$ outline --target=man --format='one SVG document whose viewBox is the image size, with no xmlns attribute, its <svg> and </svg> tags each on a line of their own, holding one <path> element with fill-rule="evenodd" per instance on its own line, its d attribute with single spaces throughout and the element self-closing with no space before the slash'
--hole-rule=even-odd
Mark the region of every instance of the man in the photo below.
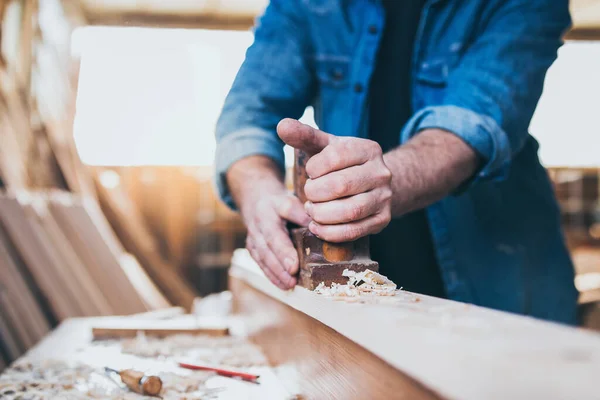
<svg viewBox="0 0 600 400">
<path fill-rule="evenodd" d="M 217 127 L 217 183 L 222 197 L 231 207 L 238 207 L 248 228 L 247 248 L 273 283 L 286 290 L 294 286 L 299 263 L 286 229 L 286 221 L 308 226 L 315 235 L 332 242 L 345 241 L 372 234 L 372 258 L 380 262 L 381 272 L 408 290 L 566 323 L 576 323 L 577 294 L 573 282 L 573 268 L 561 233 L 558 207 L 546 172 L 537 159 L 538 144 L 526 131 L 542 90 L 545 72 L 554 60 L 569 21 L 568 0 L 272 0 L 256 29 L 255 38 L 228 97 Z M 313 154 L 306 167 L 309 177 L 305 189 L 309 202 L 303 205 L 286 191 L 283 182 L 283 142 Z M 319 131 L 295 121 L 310 103 L 314 106 Z"/>
</svg>

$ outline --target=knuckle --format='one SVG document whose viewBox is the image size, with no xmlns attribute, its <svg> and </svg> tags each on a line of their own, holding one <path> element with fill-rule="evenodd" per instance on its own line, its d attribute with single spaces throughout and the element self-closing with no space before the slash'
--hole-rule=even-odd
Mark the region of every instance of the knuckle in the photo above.
<svg viewBox="0 0 600 400">
<path fill-rule="evenodd" d="M 384 203 L 388 203 L 392 200 L 392 196 L 393 194 L 391 189 L 389 188 L 384 188 L 386 189 L 382 190 L 381 198 Z"/>
<path fill-rule="evenodd" d="M 304 192 L 306 197 L 310 200 L 314 200 L 314 196 L 317 192 L 316 187 L 314 186 L 318 185 L 312 180 L 308 180 L 305 185 L 304 188 Z"/>
<path fill-rule="evenodd" d="M 392 174 L 390 170 L 384 165 L 382 169 L 381 167 L 381 172 L 380 172 L 382 180 L 387 183 L 389 183 L 390 182 L 392 178 Z"/>
<path fill-rule="evenodd" d="M 340 152 L 337 148 L 333 147 L 332 147 L 330 152 L 327 155 L 325 164 L 330 168 L 328 169 L 332 170 L 337 169 L 341 166 L 342 162 L 342 156 Z"/>
<path fill-rule="evenodd" d="M 363 216 L 364 209 L 363 205 L 356 203 L 354 203 L 350 205 L 349 210 L 347 216 L 351 221 L 358 220 Z"/>
<path fill-rule="evenodd" d="M 325 223 L 324 218 L 326 214 L 322 212 L 322 210 L 321 206 L 317 204 L 313 204 L 312 209 L 311 216 L 314 221 L 323 223 L 324 221 Z"/>
<path fill-rule="evenodd" d="M 368 148 L 370 149 L 372 156 L 376 157 L 377 156 L 381 156 L 383 153 L 383 151 L 381 147 L 377 142 L 370 140 L 368 140 Z"/>
<path fill-rule="evenodd" d="M 342 233 L 341 237 L 342 241 L 349 241 L 357 239 L 362 236 L 363 229 L 358 226 L 347 226 L 342 232 Z"/>
<path fill-rule="evenodd" d="M 286 196 L 279 203 L 278 207 L 276 207 L 276 210 L 279 216 L 283 218 L 287 218 L 290 214 L 293 207 L 294 206 L 292 197 Z"/>
<path fill-rule="evenodd" d="M 334 184 L 332 189 L 334 196 L 338 197 L 342 197 L 346 195 L 349 192 L 350 188 L 350 183 L 347 179 L 343 178 L 339 179 L 337 179 Z"/>
</svg>

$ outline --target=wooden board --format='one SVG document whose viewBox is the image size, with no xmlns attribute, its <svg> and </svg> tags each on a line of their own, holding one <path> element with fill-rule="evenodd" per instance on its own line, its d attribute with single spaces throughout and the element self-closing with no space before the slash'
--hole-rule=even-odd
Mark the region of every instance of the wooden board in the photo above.
<svg viewBox="0 0 600 400">
<path fill-rule="evenodd" d="M 140 215 L 124 192 L 118 187 L 111 190 L 100 183 L 96 175 L 97 192 L 100 203 L 104 212 L 127 251 L 134 255 L 148 274 L 172 304 L 181 306 L 189 310 L 196 296 L 195 292 L 187 282 L 174 270 L 173 266 L 162 260 L 158 247 L 154 239 L 145 226 Z"/>
<path fill-rule="evenodd" d="M 140 265 L 135 257 L 127 253 L 123 253 L 120 257 L 120 265 L 130 281 L 134 286 L 137 292 L 142 299 L 148 310 L 157 310 L 169 308 L 171 305 L 156 286 L 154 282 L 149 277 L 145 271 Z"/>
<path fill-rule="evenodd" d="M 400 400 L 439 399 L 437 395 L 370 352 L 318 321 L 258 291 L 240 279 L 233 277 L 230 281 L 230 288 L 234 296 L 234 311 L 242 317 L 251 339 L 262 348 L 272 365 L 276 367 L 282 381 L 294 384 L 288 389 L 301 394 L 308 399 L 387 400 L 392 398 Z M 303 383 L 297 387 L 297 380 Z"/>
<path fill-rule="evenodd" d="M 33 293 L 36 288 L 31 286 L 23 275 L 23 267 L 17 257 L 16 251 L 12 248 L 4 230 L 0 226 L 0 266 L 0 281 L 5 283 L 7 294 L 14 299 L 15 303 L 19 310 L 20 317 L 28 327 L 28 335 L 30 335 L 34 343 L 38 341 L 46 334 L 50 331 L 50 326 L 43 311 Z"/>
<path fill-rule="evenodd" d="M 164 337 L 183 334 L 194 335 L 225 336 L 229 335 L 229 329 L 227 325 L 216 323 L 203 323 L 196 320 L 185 320 L 180 323 L 176 320 L 167 320 L 151 321 L 138 318 L 112 322 L 110 323 L 100 323 L 92 327 L 92 335 L 95 340 L 117 338 L 131 338 L 136 337 L 139 333 L 143 333 L 147 336 Z"/>
<path fill-rule="evenodd" d="M 35 217 L 39 219 L 40 224 L 46 233 L 53 246 L 58 250 L 61 255 L 64 267 L 68 272 L 71 285 L 77 289 L 77 298 L 83 309 L 86 316 L 105 316 L 114 314 L 109 304 L 81 259 L 73 248 L 70 242 L 52 214 L 48 211 L 47 199 L 43 198 L 38 201 L 34 208 Z"/>
<path fill-rule="evenodd" d="M 47 252 L 47 245 L 40 240 L 41 233 L 35 227 L 31 226 L 22 207 L 13 196 L 0 195 L 0 219 L 12 241 L 29 269 L 41 291 L 49 303 L 55 316 L 61 320 L 82 314 L 67 284 L 59 278 L 60 274 L 55 269 L 56 265 L 51 262 L 53 255 Z"/>
<path fill-rule="evenodd" d="M 0 346 L 3 352 L 5 352 L 10 362 L 11 361 L 17 359 L 24 351 L 23 345 L 19 342 L 16 334 L 11 328 L 10 324 L 6 316 L 6 310 L 4 307 L 0 307 Z M 0 306 L 4 305 L 0 300 Z M 4 290 L 1 288 L 0 286 L 0 290 Z"/>
<path fill-rule="evenodd" d="M 465 304 L 403 292 L 400 296 L 359 301 L 339 301 L 319 295 L 299 287 L 289 292 L 283 292 L 271 284 L 246 252 L 239 250 L 234 257 L 231 277 L 248 285 L 277 301 L 321 323 L 360 346 L 404 374 L 411 377 L 442 397 L 457 399 L 598 399 L 597 373 L 600 369 L 600 334 Z M 325 353 L 330 350 L 325 346 L 315 348 Z M 271 318 L 268 313 L 257 313 L 263 318 Z M 237 300 L 242 303 L 251 301 L 246 297 Z"/>
<path fill-rule="evenodd" d="M 61 201 L 51 198 L 49 205 L 50 211 L 73 246 L 77 253 L 88 269 L 90 274 L 103 293 L 113 311 L 119 314 L 132 314 L 147 311 L 146 306 L 119 264 L 118 255 L 114 254 L 110 246 L 105 241 L 81 203 L 74 200 L 69 202 Z"/>
</svg>

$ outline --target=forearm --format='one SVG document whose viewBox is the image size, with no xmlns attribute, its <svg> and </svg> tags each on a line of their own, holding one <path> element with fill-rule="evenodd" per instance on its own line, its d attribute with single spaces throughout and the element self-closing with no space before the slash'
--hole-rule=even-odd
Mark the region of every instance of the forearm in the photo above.
<svg viewBox="0 0 600 400">
<path fill-rule="evenodd" d="M 453 134 L 442 130 L 434 129 L 428 129 L 418 134 L 405 144 L 385 154 L 384 161 L 392 173 L 392 216 L 399 216 L 411 211 L 423 208 L 445 197 L 467 180 L 473 176 L 479 166 L 480 160 L 476 152 L 460 138 Z"/>
<path fill-rule="evenodd" d="M 234 163 L 229 169 L 226 175 L 228 187 L 236 205 L 243 214 L 244 205 L 254 201 L 258 194 L 272 194 L 285 192 L 284 175 L 277 163 L 268 157 L 256 155 L 244 158 Z"/>
</svg>

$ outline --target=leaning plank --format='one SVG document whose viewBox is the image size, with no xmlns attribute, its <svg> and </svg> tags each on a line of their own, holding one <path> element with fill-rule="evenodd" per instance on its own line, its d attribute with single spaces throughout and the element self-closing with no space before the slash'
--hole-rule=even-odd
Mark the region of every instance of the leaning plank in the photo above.
<svg viewBox="0 0 600 400">
<path fill-rule="evenodd" d="M 120 258 L 120 265 L 134 286 L 144 302 L 148 310 L 159 310 L 169 308 L 171 305 L 159 290 L 140 265 L 135 257 L 127 253 L 123 253 Z"/>
<path fill-rule="evenodd" d="M 22 207 L 16 199 L 9 195 L 0 195 L 0 219 L 11 239 L 51 307 L 57 318 L 61 320 L 82 314 L 77 305 L 77 300 L 72 298 L 71 293 L 65 282 L 61 281 L 58 273 L 54 269 L 55 265 L 51 261 L 52 255 L 48 253 L 47 249 L 40 240 L 40 232 L 30 225 Z"/>
<path fill-rule="evenodd" d="M 27 325 L 21 317 L 21 310 L 19 310 L 18 304 L 15 298 L 9 294 L 7 290 L 0 290 L 0 306 L 2 307 L 4 316 L 6 321 L 12 329 L 15 334 L 16 340 L 20 343 L 22 350 L 25 351 L 35 345 L 36 341 L 29 330 Z"/>
<path fill-rule="evenodd" d="M 9 362 L 16 360 L 19 356 L 23 354 L 23 350 L 17 340 L 14 333 L 12 332 L 4 315 L 5 311 L 0 308 L 0 346 L 2 350 L 6 353 Z"/>
<path fill-rule="evenodd" d="M 181 306 L 189 310 L 197 294 L 191 287 L 175 270 L 173 266 L 163 261 L 159 252 L 158 247 L 153 237 L 147 230 L 141 217 L 129 198 L 119 187 L 110 189 L 104 186 L 96 179 L 98 196 L 101 207 L 124 246 L 126 250 L 136 257 L 152 279 L 158 286 L 172 304 Z"/>
<path fill-rule="evenodd" d="M 594 333 L 470 305 L 404 292 L 392 298 L 376 298 L 360 301 L 337 301 L 299 287 L 290 292 L 283 292 L 272 285 L 245 251 L 237 251 L 232 263 L 231 278 L 261 293 L 342 335 L 407 376 L 411 377 L 443 398 L 460 399 L 597 399 L 597 373 L 600 369 L 600 336 Z M 286 359 L 283 353 L 271 355 L 271 359 L 279 357 L 278 362 L 305 365 L 304 377 L 310 377 L 311 367 L 319 368 L 311 358 L 297 354 L 296 358 Z M 262 326 L 254 330 L 253 335 L 268 333 L 268 323 L 277 324 L 277 317 L 266 311 L 253 314 L 265 319 Z M 327 342 L 312 341 L 308 348 L 326 353 L 329 349 Z M 284 350 L 283 340 L 289 347 L 290 339 L 274 335 L 271 345 Z M 236 297 L 238 308 L 249 302 L 249 296 Z M 314 339 L 313 332 L 301 330 L 309 340 Z M 338 398 L 326 395 L 319 398 Z M 370 396 L 362 398 L 384 398 Z"/>
<path fill-rule="evenodd" d="M 65 262 L 60 248 L 53 242 L 37 217 L 32 205 L 34 197 L 29 194 L 26 196 L 20 196 L 19 201 L 28 222 L 32 228 L 43 251 L 46 256 L 47 269 L 50 269 L 60 283 L 65 297 L 70 300 L 73 316 L 86 316 L 92 312 L 88 307 L 88 298 L 86 293 L 75 278 Z"/>
<path fill-rule="evenodd" d="M 3 231 L 0 228 L 0 264 L 3 266 L 0 269 L 0 281 L 6 282 L 6 291 L 9 297 L 13 299 L 18 312 L 19 317 L 27 327 L 27 331 L 26 335 L 29 340 L 29 346 L 36 343 L 51 329 L 38 303 L 32 294 L 15 261 L 8 247 L 9 244 Z"/>
<path fill-rule="evenodd" d="M 122 269 L 118 259 L 118 254 L 114 254 L 108 244 L 103 240 L 102 236 L 93 223 L 82 204 L 75 196 L 68 202 L 51 199 L 49 206 L 51 212 L 55 217 L 92 275 L 102 290 L 112 309 L 119 314 L 133 314 L 148 311 L 142 299 Z"/>
<path fill-rule="evenodd" d="M 52 214 L 48 211 L 47 198 L 38 197 L 34 205 L 35 217 L 39 219 L 40 224 L 45 231 L 53 246 L 58 250 L 61 255 L 64 266 L 72 278 L 74 286 L 78 289 L 78 300 L 83 308 L 86 316 L 106 316 L 114 314 L 108 302 L 88 271 L 83 262 L 73 248 L 71 244 Z"/>
</svg>

